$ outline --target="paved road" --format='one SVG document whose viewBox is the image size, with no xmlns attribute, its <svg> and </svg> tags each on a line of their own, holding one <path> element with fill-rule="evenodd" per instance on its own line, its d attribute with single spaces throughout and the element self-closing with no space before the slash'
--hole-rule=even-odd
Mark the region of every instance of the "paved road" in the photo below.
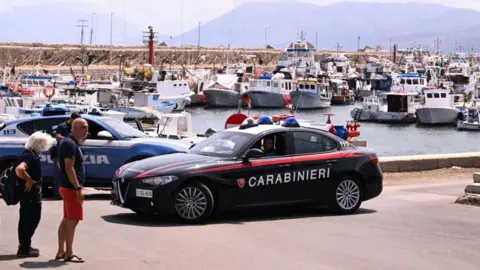
<svg viewBox="0 0 480 270">
<path fill-rule="evenodd" d="M 16 207 L 7 207 L 0 202 L 1 223 L 0 234 L 0 270 L 24 268 L 107 269 L 176 269 L 328 269 L 463 269 L 480 269 L 479 247 L 480 231 L 480 208 L 454 204 L 457 195 L 461 195 L 465 186 L 472 181 L 466 179 L 455 183 L 399 186 L 386 187 L 381 197 L 365 203 L 358 214 L 349 216 L 328 216 L 325 211 L 317 209 L 291 209 L 260 211 L 252 213 L 231 213 L 216 218 L 212 224 L 199 226 L 179 225 L 174 219 L 158 217 L 152 220 L 141 219 L 128 211 L 109 205 L 108 198 L 90 198 L 86 203 L 86 221 L 80 224 L 76 241 L 76 252 L 87 260 L 87 264 L 66 264 L 50 260 L 56 252 L 56 228 L 61 216 L 61 203 L 57 201 L 45 201 L 41 224 L 34 238 L 34 245 L 41 249 L 42 256 L 38 258 L 18 259 L 14 256 L 17 244 L 16 225 L 18 216 Z"/>
</svg>

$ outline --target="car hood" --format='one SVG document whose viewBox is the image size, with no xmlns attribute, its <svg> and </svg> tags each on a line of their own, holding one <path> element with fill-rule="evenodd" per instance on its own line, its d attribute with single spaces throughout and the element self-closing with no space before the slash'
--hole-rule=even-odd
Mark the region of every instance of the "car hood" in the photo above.
<svg viewBox="0 0 480 270">
<path fill-rule="evenodd" d="M 129 179 L 134 178 L 145 178 L 159 176 L 177 175 L 194 170 L 208 167 L 221 161 L 219 157 L 214 157 L 183 153 L 175 153 L 172 154 L 157 156 L 149 158 L 126 164 L 119 169 L 118 176 Z"/>
<path fill-rule="evenodd" d="M 136 144 L 155 145 L 171 147 L 179 151 L 180 152 L 186 152 L 192 144 L 188 141 L 184 140 L 179 140 L 160 138 L 151 138 L 145 137 L 147 138 L 134 138 L 130 140 Z"/>
</svg>

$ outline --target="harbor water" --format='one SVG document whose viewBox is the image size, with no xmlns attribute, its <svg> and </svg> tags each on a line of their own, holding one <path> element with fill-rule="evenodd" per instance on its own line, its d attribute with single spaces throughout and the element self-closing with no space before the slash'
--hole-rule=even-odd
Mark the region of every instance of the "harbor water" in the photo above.
<svg viewBox="0 0 480 270">
<path fill-rule="evenodd" d="M 477 144 L 480 138 L 480 132 L 466 131 L 457 131 L 455 125 L 439 127 L 425 126 L 414 124 L 391 124 L 361 123 L 360 132 L 360 139 L 367 140 L 367 147 L 376 151 L 379 156 L 395 156 L 450 153 L 473 152 L 478 152 Z M 191 107 L 186 110 L 192 114 L 192 126 L 194 133 L 203 133 L 209 128 L 214 128 L 218 131 L 224 129 L 224 124 L 227 118 L 238 111 L 237 109 L 225 109 L 197 107 Z M 297 111 L 296 116 L 300 119 L 313 120 L 325 123 L 328 117 L 323 114 L 328 113 L 336 114 L 332 118 L 332 122 L 336 125 L 345 125 L 347 121 L 351 121 L 350 112 L 354 107 L 361 107 L 360 103 L 355 105 L 339 106 L 332 106 L 328 108 L 317 110 L 301 110 Z M 249 111 L 243 110 L 243 114 L 258 115 L 271 115 L 283 113 L 288 114 L 289 109 L 253 109 Z"/>
</svg>

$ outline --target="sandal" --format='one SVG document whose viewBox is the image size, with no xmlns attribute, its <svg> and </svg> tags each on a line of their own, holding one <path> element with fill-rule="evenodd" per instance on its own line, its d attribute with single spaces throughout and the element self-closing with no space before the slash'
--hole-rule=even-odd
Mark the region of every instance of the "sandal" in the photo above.
<svg viewBox="0 0 480 270">
<path fill-rule="evenodd" d="M 84 261 L 84 260 L 76 255 L 71 255 L 69 256 L 64 258 L 65 263 L 66 262 L 81 263 L 85 262 Z"/>
<path fill-rule="evenodd" d="M 57 254 L 55 258 L 55 260 L 57 260 L 64 259 L 66 254 L 64 253 L 62 254 Z"/>
</svg>

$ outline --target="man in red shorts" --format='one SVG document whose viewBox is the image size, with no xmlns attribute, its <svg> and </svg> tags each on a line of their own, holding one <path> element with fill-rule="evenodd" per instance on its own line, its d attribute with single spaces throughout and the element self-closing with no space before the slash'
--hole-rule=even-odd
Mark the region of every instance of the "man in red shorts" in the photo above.
<svg viewBox="0 0 480 270">
<path fill-rule="evenodd" d="M 81 258 L 73 253 L 73 241 L 76 227 L 81 219 L 83 221 L 83 201 L 84 197 L 82 191 L 85 180 L 85 169 L 83 155 L 80 146 L 88 135 L 88 124 L 86 120 L 81 118 L 76 118 L 72 123 L 72 129 L 71 134 L 65 137 L 60 143 L 58 147 L 57 154 L 60 167 L 60 173 L 59 178 L 60 186 L 59 191 L 63 201 L 63 218 L 58 230 L 58 251 L 55 259 L 63 259 L 68 262 L 85 262 Z"/>
</svg>

